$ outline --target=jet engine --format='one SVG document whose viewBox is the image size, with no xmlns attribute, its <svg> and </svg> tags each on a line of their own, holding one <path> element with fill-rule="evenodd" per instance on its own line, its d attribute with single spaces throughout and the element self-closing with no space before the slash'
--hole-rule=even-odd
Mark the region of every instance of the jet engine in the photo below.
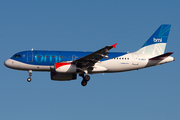
<svg viewBox="0 0 180 120">
<path fill-rule="evenodd" d="M 66 63 L 60 62 L 59 63 L 55 63 L 54 67 L 56 72 L 61 73 L 75 73 L 77 68 L 76 65 L 70 63 Z"/>
<path fill-rule="evenodd" d="M 58 73 L 54 71 L 51 71 L 51 79 L 57 81 L 68 81 L 77 79 L 77 74 L 67 73 Z"/>
</svg>

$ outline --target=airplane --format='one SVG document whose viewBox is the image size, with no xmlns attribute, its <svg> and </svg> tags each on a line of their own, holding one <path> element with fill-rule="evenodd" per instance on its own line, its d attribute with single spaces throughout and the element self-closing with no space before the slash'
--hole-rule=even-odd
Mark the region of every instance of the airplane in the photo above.
<svg viewBox="0 0 180 120">
<path fill-rule="evenodd" d="M 131 53 L 125 52 L 109 52 L 112 48 L 116 48 L 117 43 L 113 45 L 107 46 L 101 49 L 94 52 L 69 51 L 53 51 L 37 50 L 33 50 L 19 52 L 15 54 L 9 59 L 7 59 L 4 63 L 5 66 L 12 69 L 28 71 L 30 76 L 26 79 L 29 83 L 31 81 L 32 71 L 49 71 L 51 74 L 51 79 L 57 81 L 68 81 L 77 79 L 77 74 L 83 78 L 81 85 L 85 87 L 90 79 L 89 74 L 103 73 L 108 73 L 121 72 L 135 70 L 159 65 L 170 62 L 175 61 L 175 58 L 170 56 L 173 52 L 164 53 L 166 46 L 169 33 L 171 25 L 167 24 L 162 24 L 154 33 L 145 43 L 140 49 L 136 51 Z"/>
</svg>

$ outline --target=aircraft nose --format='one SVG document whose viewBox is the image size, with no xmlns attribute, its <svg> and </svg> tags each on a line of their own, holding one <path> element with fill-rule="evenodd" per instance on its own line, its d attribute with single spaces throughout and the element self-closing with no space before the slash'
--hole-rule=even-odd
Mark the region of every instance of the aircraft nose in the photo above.
<svg viewBox="0 0 180 120">
<path fill-rule="evenodd" d="M 12 63 L 12 60 L 11 59 L 7 59 L 4 63 L 5 66 L 7 67 L 11 67 Z"/>
</svg>

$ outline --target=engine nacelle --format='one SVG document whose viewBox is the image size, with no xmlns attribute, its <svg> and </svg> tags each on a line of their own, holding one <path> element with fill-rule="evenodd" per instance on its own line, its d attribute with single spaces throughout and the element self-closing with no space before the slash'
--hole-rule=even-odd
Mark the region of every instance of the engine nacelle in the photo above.
<svg viewBox="0 0 180 120">
<path fill-rule="evenodd" d="M 51 74 L 51 79 L 57 81 L 66 81 L 73 80 L 77 79 L 77 74 L 67 73 L 59 73 L 52 71 Z"/>
<path fill-rule="evenodd" d="M 55 63 L 55 71 L 61 73 L 75 73 L 77 68 L 76 65 L 70 63 L 66 63 L 60 62 L 59 63 Z"/>
</svg>

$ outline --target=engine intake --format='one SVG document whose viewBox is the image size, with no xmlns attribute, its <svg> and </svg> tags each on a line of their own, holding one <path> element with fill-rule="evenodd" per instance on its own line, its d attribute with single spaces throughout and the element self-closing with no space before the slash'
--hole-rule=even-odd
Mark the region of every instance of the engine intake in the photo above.
<svg viewBox="0 0 180 120">
<path fill-rule="evenodd" d="M 75 73 L 77 68 L 76 65 L 75 65 L 71 63 L 67 63 L 59 62 L 60 63 L 55 63 L 55 66 L 54 64 L 55 67 L 54 66 L 55 70 L 56 72 L 63 73 Z"/>
</svg>

